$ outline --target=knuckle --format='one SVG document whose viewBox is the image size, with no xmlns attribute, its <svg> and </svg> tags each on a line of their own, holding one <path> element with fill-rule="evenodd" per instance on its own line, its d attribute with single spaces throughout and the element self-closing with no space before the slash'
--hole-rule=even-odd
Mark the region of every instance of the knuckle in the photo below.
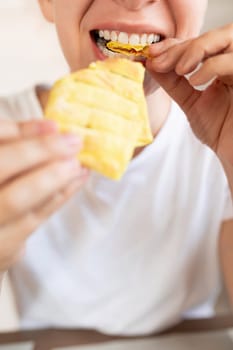
<svg viewBox="0 0 233 350">
<path fill-rule="evenodd" d="M 192 51 L 194 52 L 203 50 L 203 42 L 204 38 L 202 37 L 195 39 L 194 40 L 192 44 Z"/>
<path fill-rule="evenodd" d="M 170 61 L 168 55 L 167 58 L 164 62 L 164 60 L 162 61 L 156 61 L 155 59 L 155 63 L 157 67 L 158 67 L 160 72 L 165 72 L 167 67 L 169 67 Z"/>
</svg>

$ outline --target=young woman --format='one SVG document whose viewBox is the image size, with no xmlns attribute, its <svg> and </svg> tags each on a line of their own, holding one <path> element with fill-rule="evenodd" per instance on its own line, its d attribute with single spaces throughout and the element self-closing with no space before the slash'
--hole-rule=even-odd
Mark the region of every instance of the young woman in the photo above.
<svg viewBox="0 0 233 350">
<path fill-rule="evenodd" d="M 184 318 L 194 315 L 206 316 L 213 314 L 213 306 L 221 286 L 219 269 L 221 265 L 229 294 L 233 300 L 232 248 L 233 242 L 232 202 L 229 187 L 233 188 L 233 26 L 229 25 L 198 37 L 208 1 L 198 0 L 39 0 L 44 17 L 56 26 L 62 49 L 72 72 L 85 67 L 91 62 L 104 59 L 110 54 L 97 46 L 98 36 L 91 35 L 94 31 L 116 36 L 118 41 L 143 40 L 151 43 L 151 36 L 156 43 L 151 46 L 145 83 L 150 119 L 154 142 L 146 148 L 138 150 L 121 182 L 113 182 L 88 171 L 78 164 L 75 156 L 82 145 L 75 135 L 60 136 L 53 124 L 41 120 L 49 92 L 38 87 L 0 102 L 1 125 L 0 132 L 0 267 L 2 272 L 10 269 L 22 327 L 57 326 L 95 328 L 107 333 L 128 334 L 143 334 L 164 329 Z M 197 91 L 194 86 L 213 80 L 211 86 L 204 92 Z M 202 62 L 201 68 L 188 81 L 184 76 L 193 71 Z"/>
</svg>

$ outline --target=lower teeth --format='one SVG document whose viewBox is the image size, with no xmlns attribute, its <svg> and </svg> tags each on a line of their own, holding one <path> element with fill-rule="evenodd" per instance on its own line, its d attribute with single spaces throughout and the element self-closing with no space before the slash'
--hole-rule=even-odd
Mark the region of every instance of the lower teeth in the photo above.
<svg viewBox="0 0 233 350">
<path fill-rule="evenodd" d="M 100 50 L 105 56 L 110 57 L 119 57 L 124 58 L 125 56 L 121 54 L 113 52 L 114 51 L 109 50 L 103 42 L 104 41 L 97 41 L 97 45 Z"/>
</svg>

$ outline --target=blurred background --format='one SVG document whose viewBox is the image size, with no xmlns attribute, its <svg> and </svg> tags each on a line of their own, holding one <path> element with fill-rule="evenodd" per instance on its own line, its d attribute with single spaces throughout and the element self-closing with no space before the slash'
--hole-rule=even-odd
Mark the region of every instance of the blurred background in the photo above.
<svg viewBox="0 0 233 350">
<path fill-rule="evenodd" d="M 50 83 L 65 73 L 68 69 L 60 51 L 53 26 L 44 21 L 38 9 L 37 0 L 0 0 L 0 95 L 7 95 L 18 91 L 36 83 Z M 232 22 L 233 22 L 233 0 L 209 0 L 209 7 L 203 31 Z M 0 304 L 0 330 L 8 330 L 17 327 L 17 319 L 14 313 L 14 305 L 12 296 L 8 285 L 5 281 L 1 291 Z M 196 0 L 186 0 L 190 2 Z"/>
<path fill-rule="evenodd" d="M 40 14 L 36 0 L 0 0 L 0 71 L 0 95 L 7 95 L 29 86 L 35 83 L 48 83 L 56 79 L 67 71 L 67 67 L 60 52 L 54 29 L 52 25 L 45 22 Z M 204 28 L 206 30 L 227 23 L 233 22 L 233 0 L 209 0 L 209 8 Z"/>
</svg>

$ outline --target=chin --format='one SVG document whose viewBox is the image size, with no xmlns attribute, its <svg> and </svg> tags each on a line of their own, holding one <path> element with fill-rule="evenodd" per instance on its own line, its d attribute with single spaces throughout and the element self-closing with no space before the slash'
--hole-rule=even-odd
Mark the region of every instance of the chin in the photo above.
<svg viewBox="0 0 233 350">
<path fill-rule="evenodd" d="M 157 83 L 148 70 L 146 70 L 145 75 L 143 87 L 144 87 L 144 92 L 146 96 L 150 96 L 152 94 L 160 88 L 160 85 Z"/>
</svg>

